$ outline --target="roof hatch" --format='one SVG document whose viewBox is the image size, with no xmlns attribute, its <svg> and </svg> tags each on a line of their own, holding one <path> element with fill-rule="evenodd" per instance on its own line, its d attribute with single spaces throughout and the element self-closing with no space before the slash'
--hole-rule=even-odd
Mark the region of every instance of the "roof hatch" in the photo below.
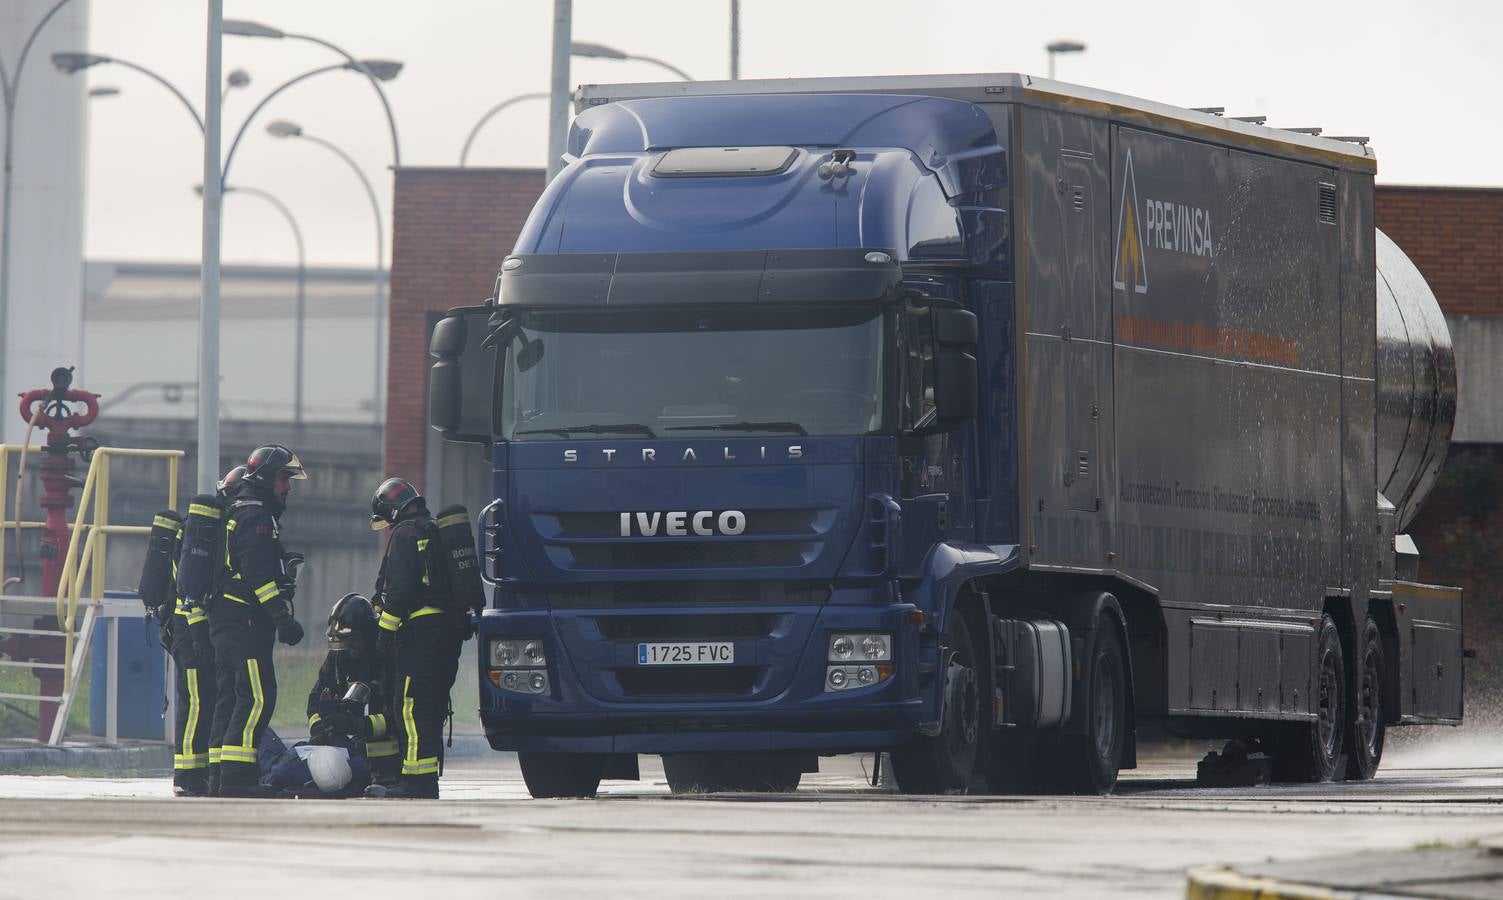
<svg viewBox="0 0 1503 900">
<path fill-rule="evenodd" d="M 794 148 L 785 146 L 766 146 L 762 147 L 695 147 L 674 149 L 663 154 L 652 169 L 652 175 L 659 177 L 762 176 L 781 173 L 789 167 L 798 153 Z"/>
</svg>

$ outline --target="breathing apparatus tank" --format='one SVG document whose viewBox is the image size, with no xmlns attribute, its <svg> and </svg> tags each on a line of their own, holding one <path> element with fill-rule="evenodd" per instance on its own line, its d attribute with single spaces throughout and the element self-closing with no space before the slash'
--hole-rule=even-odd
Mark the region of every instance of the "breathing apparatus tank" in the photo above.
<svg viewBox="0 0 1503 900">
<path fill-rule="evenodd" d="M 163 510 L 154 516 L 138 589 L 138 593 L 148 613 L 159 618 L 164 607 L 170 611 L 176 600 L 176 569 L 184 525 L 182 516 L 174 510 Z"/>
<path fill-rule="evenodd" d="M 450 609 L 456 616 L 466 613 L 479 613 L 486 605 L 474 535 L 467 507 L 455 504 L 442 509 L 435 519 L 450 593 L 449 598 Z"/>
<path fill-rule="evenodd" d="M 223 525 L 224 511 L 222 501 L 212 494 L 200 494 L 192 498 L 183 528 L 182 546 L 178 559 L 178 592 L 191 605 L 202 607 L 210 602 L 215 590 L 218 572 L 224 560 Z"/>
</svg>

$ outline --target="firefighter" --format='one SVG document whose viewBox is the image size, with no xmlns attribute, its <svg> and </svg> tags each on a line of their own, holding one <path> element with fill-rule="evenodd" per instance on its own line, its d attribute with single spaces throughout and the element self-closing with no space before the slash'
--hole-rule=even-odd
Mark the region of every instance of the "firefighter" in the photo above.
<svg viewBox="0 0 1503 900">
<path fill-rule="evenodd" d="M 376 652 L 378 632 L 377 615 L 370 601 L 359 593 L 350 593 L 336 603 L 329 618 L 326 634 L 329 651 L 319 670 L 317 680 L 309 694 L 307 706 L 311 742 L 317 744 L 347 744 L 363 746 L 374 783 L 394 786 L 400 778 L 400 753 L 394 727 L 388 716 L 387 664 Z M 362 682 L 369 690 L 363 709 L 353 709 L 347 697 L 352 685 Z"/>
<path fill-rule="evenodd" d="M 449 713 L 449 693 L 456 676 L 463 629 L 451 613 L 446 578 L 439 552 L 437 528 L 422 497 L 405 478 L 389 478 L 380 485 L 372 499 L 372 529 L 392 528 L 376 584 L 377 602 L 380 608 L 378 654 L 393 661 L 392 711 L 402 752 L 401 785 L 386 796 L 437 799 L 441 759 L 442 724 Z"/>
<path fill-rule="evenodd" d="M 245 465 L 245 473 L 230 494 L 225 511 L 224 538 L 225 557 L 209 619 L 218 693 L 210 748 L 211 760 L 220 763 L 219 794 L 223 796 L 261 796 L 256 746 L 275 710 L 277 686 L 271 657 L 274 639 L 293 646 L 302 640 L 303 630 L 292 614 L 294 583 L 287 570 L 287 557 L 279 538 L 279 522 L 294 480 L 306 479 L 306 473 L 296 454 L 282 445 L 268 445 L 253 450 Z"/>
<path fill-rule="evenodd" d="M 216 788 L 219 774 L 217 760 L 211 762 L 210 752 L 211 734 L 217 696 L 214 655 L 210 639 L 207 612 L 199 601 L 180 595 L 163 626 L 163 640 L 175 664 L 176 709 L 174 735 L 174 793 L 178 796 L 206 796 Z M 221 500 L 234 489 L 245 472 L 244 465 L 229 470 L 218 484 L 217 492 Z M 179 522 L 179 541 L 182 526 Z"/>
</svg>

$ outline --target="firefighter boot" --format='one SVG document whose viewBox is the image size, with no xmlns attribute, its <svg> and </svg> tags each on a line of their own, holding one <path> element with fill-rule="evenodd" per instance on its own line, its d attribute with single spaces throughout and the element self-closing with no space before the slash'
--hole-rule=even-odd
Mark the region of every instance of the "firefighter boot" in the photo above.
<svg viewBox="0 0 1503 900">
<path fill-rule="evenodd" d="M 437 774 L 423 774 L 421 775 L 404 775 L 399 785 L 389 789 L 383 794 L 386 799 L 439 799 L 439 780 Z"/>
<path fill-rule="evenodd" d="M 275 796 L 276 791 L 268 785 L 262 785 L 259 781 L 259 772 L 254 764 L 227 762 L 221 764 L 220 788 L 218 796 L 226 798 L 267 798 Z"/>
<path fill-rule="evenodd" d="M 174 774 L 173 783 L 174 796 L 181 797 L 204 797 L 210 795 L 210 787 L 208 771 L 205 767 L 199 769 L 179 770 Z"/>
<path fill-rule="evenodd" d="M 210 764 L 207 782 L 207 796 L 216 797 L 220 795 L 221 779 L 221 764 L 216 762 Z"/>
</svg>

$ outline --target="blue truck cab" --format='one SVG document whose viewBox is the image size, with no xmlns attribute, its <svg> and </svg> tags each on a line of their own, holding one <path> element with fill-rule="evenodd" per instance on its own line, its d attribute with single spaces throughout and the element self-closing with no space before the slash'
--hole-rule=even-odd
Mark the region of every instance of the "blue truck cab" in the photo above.
<svg viewBox="0 0 1503 900">
<path fill-rule="evenodd" d="M 963 791 L 981 779 L 999 789 L 1028 774 L 1076 789 L 1110 790 L 1119 768 L 1133 766 L 1135 721 L 1149 715 L 1195 724 L 1206 718 L 1176 688 L 1194 666 L 1239 666 L 1237 660 L 1178 662 L 1192 617 L 1164 611 L 1162 557 L 1134 556 L 1115 529 L 1139 524 L 1114 483 L 1111 307 L 1112 277 L 1134 303 L 1137 273 L 1117 274 L 1111 259 L 1155 263 L 1133 221 L 1124 256 L 1112 201 L 1118 124 L 1129 108 L 1015 75 L 581 89 L 564 168 L 539 199 L 486 305 L 451 310 L 433 332 L 430 417 L 446 437 L 489 446 L 495 494 L 480 519 L 491 606 L 480 619 L 480 718 L 493 748 L 516 751 L 534 796 L 591 795 L 602 778 L 636 778 L 638 754 L 661 754 L 673 788 L 789 789 L 825 755 L 888 750 L 903 791 Z M 1274 726 L 1296 743 L 1320 732 L 1313 706 L 1262 713 L 1259 705 L 1222 706 L 1211 718 L 1232 734 Z M 1200 115 L 1139 103 L 1135 124 L 1189 132 Z M 1361 171 L 1367 155 L 1292 135 L 1286 156 L 1326 154 Z M 1135 191 L 1153 167 L 1195 166 L 1167 150 L 1139 150 Z M 1223 154 L 1252 127 L 1236 123 L 1201 141 Z M 1189 372 L 1150 385 L 1168 403 Z M 1184 466 L 1238 465 L 1191 454 Z M 1292 668 L 1274 659 L 1270 679 Z"/>
</svg>

